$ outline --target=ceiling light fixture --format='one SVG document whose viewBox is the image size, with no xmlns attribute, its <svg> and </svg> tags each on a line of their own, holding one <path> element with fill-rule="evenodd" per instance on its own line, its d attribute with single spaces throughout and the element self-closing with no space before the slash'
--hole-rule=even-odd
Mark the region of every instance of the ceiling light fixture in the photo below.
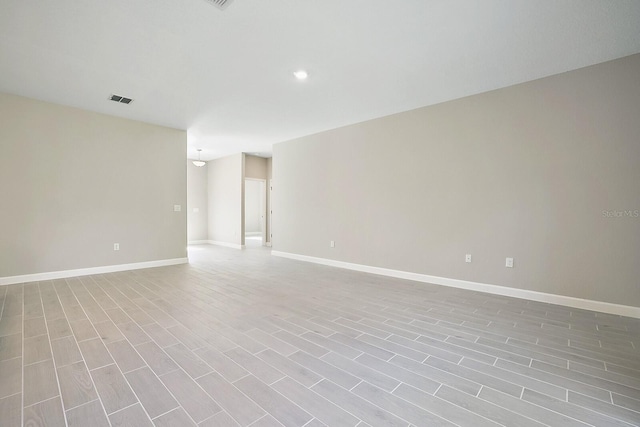
<svg viewBox="0 0 640 427">
<path fill-rule="evenodd" d="M 299 80 L 303 80 L 307 79 L 308 75 L 307 71 L 303 70 L 298 70 L 293 73 L 295 77 Z"/>
<path fill-rule="evenodd" d="M 204 166 L 206 163 L 206 162 L 201 160 L 200 158 L 200 154 L 202 150 L 203 149 L 197 149 L 198 153 L 198 160 L 195 160 L 192 162 L 195 166 L 200 167 Z"/>
</svg>

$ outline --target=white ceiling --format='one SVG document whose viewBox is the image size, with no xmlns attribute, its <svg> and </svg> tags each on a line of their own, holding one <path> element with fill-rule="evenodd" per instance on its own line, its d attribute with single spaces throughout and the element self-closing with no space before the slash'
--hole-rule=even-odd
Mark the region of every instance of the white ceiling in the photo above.
<svg viewBox="0 0 640 427">
<path fill-rule="evenodd" d="M 519 83 L 640 52 L 640 0 L 236 0 L 223 12 L 204 0 L 0 0 L 0 91 L 118 116 L 188 130 L 188 157 L 196 158 L 196 148 L 203 148 L 203 160 L 243 151 L 270 156 L 272 144 L 324 130 Z M 129 106 L 106 100 L 113 93 L 135 99 Z M 296 81 L 291 72 L 299 68 L 307 69 L 310 77 L 306 82 Z"/>
</svg>

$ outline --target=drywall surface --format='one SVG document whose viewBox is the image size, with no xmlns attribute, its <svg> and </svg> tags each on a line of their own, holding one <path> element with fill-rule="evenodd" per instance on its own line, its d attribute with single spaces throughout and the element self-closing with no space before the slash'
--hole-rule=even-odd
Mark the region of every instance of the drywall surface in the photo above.
<svg viewBox="0 0 640 427">
<path fill-rule="evenodd" d="M 188 242 L 208 240 L 208 163 L 201 167 L 195 166 L 191 160 L 187 160 L 187 230 Z"/>
<path fill-rule="evenodd" d="M 244 173 L 244 166 L 243 153 L 208 161 L 208 226 L 209 240 L 220 243 L 227 243 L 241 246 L 243 238 L 243 207 L 244 197 L 243 193 Z"/>
<path fill-rule="evenodd" d="M 519 85 L 329 131 L 273 146 L 273 250 L 353 263 L 640 307 L 638 280 L 640 276 L 640 142 L 640 54 Z M 505 257 L 514 257 L 514 268 L 505 268 Z M 472 263 L 465 263 L 465 254 L 473 254 Z"/>
<path fill-rule="evenodd" d="M 264 179 L 266 180 L 268 177 L 268 159 L 256 156 L 248 155 L 245 154 L 245 178 Z"/>
<path fill-rule="evenodd" d="M 186 132 L 43 102 L 7 94 L 0 94 L 0 247 L 0 277 L 12 276 L 180 258 L 186 257 Z M 181 210 L 174 213 L 174 205 L 181 205 Z M 114 251 L 114 243 L 119 243 L 120 251 Z"/>
</svg>

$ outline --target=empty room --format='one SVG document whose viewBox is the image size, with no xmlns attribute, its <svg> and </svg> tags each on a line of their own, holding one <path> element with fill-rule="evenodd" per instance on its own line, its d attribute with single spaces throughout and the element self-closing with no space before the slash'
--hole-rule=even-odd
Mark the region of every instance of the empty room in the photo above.
<svg viewBox="0 0 640 427">
<path fill-rule="evenodd" d="M 122 0 L 1 1 L 0 12 L 0 427 L 383 427 L 640 426 L 640 2 L 636 0 L 396 0 Z"/>
</svg>

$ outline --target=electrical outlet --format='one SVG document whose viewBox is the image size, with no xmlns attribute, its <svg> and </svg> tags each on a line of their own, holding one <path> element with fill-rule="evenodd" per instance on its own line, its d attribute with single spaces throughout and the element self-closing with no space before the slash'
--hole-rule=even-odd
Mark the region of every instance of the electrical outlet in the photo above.
<svg viewBox="0 0 640 427">
<path fill-rule="evenodd" d="M 114 243 L 113 248 L 114 251 L 119 251 L 120 249 L 119 243 Z"/>
<path fill-rule="evenodd" d="M 335 241 L 331 240 L 330 243 L 330 247 L 333 248 L 335 247 Z"/>
<path fill-rule="evenodd" d="M 180 212 L 181 210 L 181 205 L 174 205 L 174 212 Z"/>
<path fill-rule="evenodd" d="M 506 267 L 509 268 L 513 268 L 514 264 L 514 259 L 512 258 L 506 258 Z"/>
<path fill-rule="evenodd" d="M 466 254 L 465 261 L 466 263 L 470 263 L 472 262 L 472 258 L 471 254 Z"/>
</svg>

